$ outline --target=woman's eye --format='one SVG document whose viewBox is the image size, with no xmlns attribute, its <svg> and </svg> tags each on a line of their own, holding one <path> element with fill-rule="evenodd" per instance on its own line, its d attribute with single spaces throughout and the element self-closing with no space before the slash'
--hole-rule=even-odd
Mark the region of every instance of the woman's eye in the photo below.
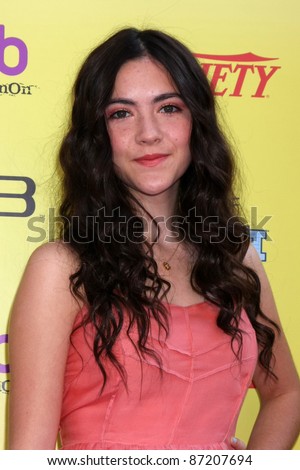
<svg viewBox="0 0 300 470">
<path fill-rule="evenodd" d="M 114 112 L 108 117 L 111 119 L 123 119 L 129 116 L 129 112 L 125 110 L 119 110 Z"/>
<path fill-rule="evenodd" d="M 163 113 L 167 113 L 169 114 L 174 113 L 180 111 L 179 107 L 178 107 L 174 105 L 169 104 L 164 106 L 163 106 L 160 111 Z"/>
</svg>

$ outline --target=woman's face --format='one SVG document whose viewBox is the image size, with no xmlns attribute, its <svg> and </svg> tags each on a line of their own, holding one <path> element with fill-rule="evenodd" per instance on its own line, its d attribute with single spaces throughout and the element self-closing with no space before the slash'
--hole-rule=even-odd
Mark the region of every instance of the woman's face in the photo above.
<svg viewBox="0 0 300 470">
<path fill-rule="evenodd" d="M 192 119 L 191 114 L 167 72 L 162 66 L 149 57 L 144 57 L 126 63 L 121 67 L 117 75 L 111 99 L 105 111 L 107 128 L 112 148 L 112 156 L 116 173 L 137 197 L 158 195 L 170 191 L 177 191 L 179 180 L 189 166 L 191 159 L 189 146 L 192 126 Z"/>
</svg>

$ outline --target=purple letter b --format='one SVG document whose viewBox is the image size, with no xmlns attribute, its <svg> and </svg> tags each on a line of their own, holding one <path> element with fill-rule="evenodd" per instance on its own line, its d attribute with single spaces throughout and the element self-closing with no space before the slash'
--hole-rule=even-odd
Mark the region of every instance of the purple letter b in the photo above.
<svg viewBox="0 0 300 470">
<path fill-rule="evenodd" d="M 15 37 L 11 37 L 5 38 L 5 30 L 4 25 L 0 25 L 0 72 L 1 72 L 7 75 L 17 75 L 22 73 L 25 69 L 27 65 L 28 61 L 28 52 L 26 44 L 20 39 Z M 9 66 L 5 64 L 4 57 L 5 47 L 13 46 L 17 48 L 19 52 L 19 63 L 15 66 Z"/>
</svg>

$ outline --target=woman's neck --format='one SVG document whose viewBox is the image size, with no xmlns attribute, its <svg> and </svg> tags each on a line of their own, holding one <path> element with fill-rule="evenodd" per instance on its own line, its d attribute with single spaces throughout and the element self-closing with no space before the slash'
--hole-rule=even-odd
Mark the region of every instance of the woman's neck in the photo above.
<svg viewBox="0 0 300 470">
<path fill-rule="evenodd" d="M 177 215 L 176 211 L 177 205 L 177 191 L 172 192 L 168 191 L 168 193 L 164 193 L 152 196 L 146 195 L 134 195 L 142 206 L 143 207 L 137 206 L 137 211 L 139 215 L 143 217 L 145 230 L 146 239 L 152 242 L 157 241 L 164 244 L 164 241 L 172 241 L 172 238 L 176 240 L 174 233 L 172 231 L 172 221 Z"/>
</svg>

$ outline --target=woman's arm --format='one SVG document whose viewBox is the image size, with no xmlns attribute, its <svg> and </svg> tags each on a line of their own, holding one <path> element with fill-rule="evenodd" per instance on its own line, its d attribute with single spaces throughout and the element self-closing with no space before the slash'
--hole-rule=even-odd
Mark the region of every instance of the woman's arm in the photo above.
<svg viewBox="0 0 300 470">
<path fill-rule="evenodd" d="M 9 401 L 9 449 L 54 449 L 56 441 L 60 417 L 63 388 L 64 371 L 69 343 L 69 338 L 76 314 L 80 307 L 78 303 L 71 294 L 69 288 L 69 275 L 76 270 L 76 264 L 69 250 L 62 243 L 50 243 L 37 249 L 31 256 L 26 268 L 15 299 L 12 311 L 9 330 L 9 359 L 11 371 L 11 389 Z"/>
<path fill-rule="evenodd" d="M 273 371 L 278 377 L 277 382 L 270 377 L 267 379 L 265 370 L 259 365 L 257 365 L 253 379 L 260 401 L 260 410 L 251 434 L 247 447 L 249 449 L 291 449 L 293 446 L 298 436 L 300 428 L 300 386 L 299 379 L 283 330 L 280 335 L 276 334 L 274 349 L 275 362 Z M 261 284 L 261 309 L 269 318 L 273 320 L 282 328 L 280 322 L 274 299 L 269 282 L 261 262 L 255 249 L 252 245 L 249 249 L 245 259 L 245 264 L 252 268 L 258 274 Z M 258 318 L 260 322 L 268 324 L 265 320 Z"/>
</svg>

